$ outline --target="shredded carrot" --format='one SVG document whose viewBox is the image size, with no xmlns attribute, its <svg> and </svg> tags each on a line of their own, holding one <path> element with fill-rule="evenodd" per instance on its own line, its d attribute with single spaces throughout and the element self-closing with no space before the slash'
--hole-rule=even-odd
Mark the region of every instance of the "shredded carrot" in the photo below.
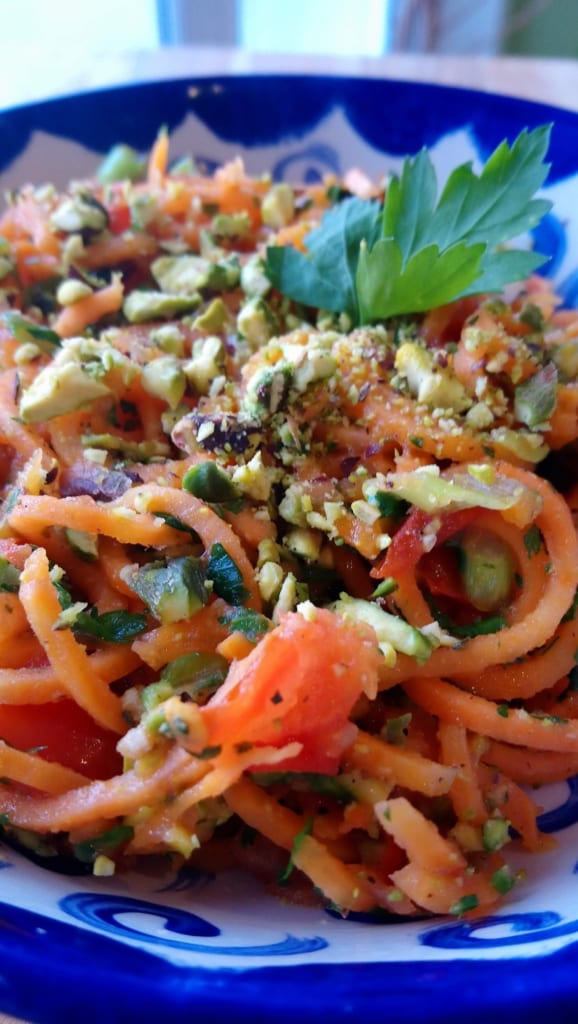
<svg viewBox="0 0 578 1024">
<path fill-rule="evenodd" d="M 123 287 L 120 277 L 114 277 L 112 283 L 64 308 L 55 323 L 54 328 L 59 335 L 63 338 L 81 334 L 87 326 L 99 320 L 108 314 L 117 312 L 121 307 L 123 296 Z"/>
<path fill-rule="evenodd" d="M 56 590 L 50 578 L 48 561 L 44 551 L 39 548 L 31 553 L 22 572 L 20 588 L 20 597 L 34 631 L 45 649 L 47 657 L 63 686 L 92 717 L 100 724 L 119 732 L 124 732 L 120 703 L 94 671 L 86 650 L 74 637 L 69 628 L 60 629 L 57 625 L 61 610 Z"/>
</svg>

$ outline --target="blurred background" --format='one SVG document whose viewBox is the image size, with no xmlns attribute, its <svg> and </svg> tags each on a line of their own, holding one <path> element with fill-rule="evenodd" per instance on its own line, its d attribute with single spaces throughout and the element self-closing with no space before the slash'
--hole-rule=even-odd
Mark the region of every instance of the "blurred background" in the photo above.
<svg viewBox="0 0 578 1024">
<path fill-rule="evenodd" d="M 32 38 L 41 39 L 45 46 L 58 48 L 64 41 L 77 49 L 118 50 L 180 45 L 238 46 L 254 52 L 300 53 L 375 57 L 390 52 L 428 52 L 452 54 L 524 54 L 578 57 L 578 3 L 574 0 L 291 0 L 290 4 L 282 0 L 103 0 L 81 6 L 74 0 L 1 0 L 8 9 L 2 25 L 2 50 L 29 43 Z"/>
<path fill-rule="evenodd" d="M 191 74 L 222 70 L 214 53 L 235 50 L 236 62 L 229 70 L 254 70 L 256 66 L 245 67 L 242 56 L 277 55 L 304 61 L 305 70 L 311 70 L 311 58 L 385 61 L 393 55 L 414 54 L 468 58 L 500 56 L 578 59 L 578 0 L 288 0 L 100 0 L 85 5 L 76 0 L 0 0 L 0 8 L 4 13 L 0 43 L 0 104 L 4 106 L 57 92 L 103 84 L 123 76 L 135 79 L 146 77 L 146 69 L 155 73 Z M 157 71 L 150 55 L 164 53 L 161 70 Z M 194 62 L 182 53 L 189 46 L 197 49 Z M 134 56 L 127 66 L 128 53 Z"/>
</svg>

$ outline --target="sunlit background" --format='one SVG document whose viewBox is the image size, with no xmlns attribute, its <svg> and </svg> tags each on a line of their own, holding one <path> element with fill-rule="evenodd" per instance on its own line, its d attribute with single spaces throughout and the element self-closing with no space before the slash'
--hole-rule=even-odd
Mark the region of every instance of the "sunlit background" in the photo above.
<svg viewBox="0 0 578 1024">
<path fill-rule="evenodd" d="M 0 11 L 3 15 L 0 39 L 0 105 L 57 92 L 60 82 L 83 83 L 82 71 L 91 85 L 99 69 L 103 78 L 108 67 L 114 80 L 116 63 L 125 53 L 151 53 L 163 48 L 201 47 L 206 50 L 235 47 L 241 53 L 352 58 L 379 58 L 390 54 L 417 53 L 445 55 L 515 55 L 578 58 L 578 0 L 99 0 L 91 4 L 75 0 L 0 0 Z"/>
<path fill-rule="evenodd" d="M 96 3 L 79 4 L 77 0 L 3 0 L 1 50 L 42 39 L 44 45 L 58 48 L 64 43 L 85 50 L 113 50 L 153 48 L 163 45 L 236 45 L 257 52 L 281 52 L 358 56 L 378 56 L 391 51 L 414 51 L 456 53 L 520 53 L 578 56 L 578 5 L 575 0 L 290 0 L 100 0 Z"/>
</svg>

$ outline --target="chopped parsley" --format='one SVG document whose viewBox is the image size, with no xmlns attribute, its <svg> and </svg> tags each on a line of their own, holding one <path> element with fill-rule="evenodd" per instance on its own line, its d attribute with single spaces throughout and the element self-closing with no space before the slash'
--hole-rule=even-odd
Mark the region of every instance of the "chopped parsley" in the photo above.
<svg viewBox="0 0 578 1024">
<path fill-rule="evenodd" d="M 531 557 L 539 553 L 542 547 L 542 537 L 539 529 L 534 523 L 524 534 L 523 540 L 528 556 Z"/>
<path fill-rule="evenodd" d="M 255 642 L 262 636 L 270 630 L 272 624 L 269 619 L 257 612 L 251 609 L 243 607 L 231 607 L 224 615 L 219 618 L 219 623 L 229 627 L 230 632 L 237 632 L 241 633 L 251 642 Z"/>
<path fill-rule="evenodd" d="M 234 561 L 222 545 L 217 542 L 212 545 L 207 566 L 207 578 L 212 581 L 215 593 L 224 600 L 233 605 L 243 605 L 250 595 L 244 584 L 242 574 Z"/>
<path fill-rule="evenodd" d="M 476 909 L 479 905 L 479 900 L 476 894 L 470 894 L 462 897 L 451 906 L 449 912 L 453 915 L 460 916 L 469 911 Z"/>
<path fill-rule="evenodd" d="M 313 818 L 309 817 L 301 829 L 296 836 L 294 840 L 290 857 L 288 862 L 285 868 L 279 877 L 280 884 L 286 884 L 288 881 L 295 867 L 294 859 L 301 847 L 306 836 L 311 835 L 313 824 Z"/>
</svg>

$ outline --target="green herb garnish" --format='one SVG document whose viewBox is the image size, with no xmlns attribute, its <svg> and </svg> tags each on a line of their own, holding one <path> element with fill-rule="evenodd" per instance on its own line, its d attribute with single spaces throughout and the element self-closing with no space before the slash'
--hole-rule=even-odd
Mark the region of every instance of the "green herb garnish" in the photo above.
<svg viewBox="0 0 578 1024">
<path fill-rule="evenodd" d="M 345 199 L 326 213 L 320 224 L 306 237 L 307 255 L 291 247 L 268 247 L 265 273 L 280 292 L 305 305 L 349 315 L 354 324 L 366 324 L 401 315 L 423 312 L 467 295 L 499 291 L 508 283 L 526 278 L 545 261 L 541 255 L 525 250 L 503 248 L 506 243 L 534 227 L 550 209 L 550 202 L 533 197 L 545 180 L 550 165 L 544 163 L 551 128 L 547 125 L 531 131 L 523 130 L 510 148 L 506 140 L 499 145 L 477 176 L 468 162 L 453 171 L 438 199 L 438 183 L 432 161 L 426 149 L 404 162 L 400 178 L 392 178 L 382 211 L 377 200 Z"/>
<path fill-rule="evenodd" d="M 78 613 L 73 626 L 73 632 L 105 642 L 120 644 L 127 643 L 146 629 L 147 620 L 145 615 L 140 613 L 132 613 L 122 609 L 110 610 L 99 615 L 94 607 L 90 613 L 82 611 Z"/>
<path fill-rule="evenodd" d="M 92 863 L 99 854 L 112 852 L 122 844 L 127 842 L 132 838 L 134 831 L 132 827 L 127 825 L 118 825 L 100 835 L 88 840 L 73 844 L 73 851 L 76 858 L 84 863 Z"/>
<path fill-rule="evenodd" d="M 409 502 L 390 492 L 378 490 L 368 496 L 369 502 L 376 505 L 382 517 L 400 519 L 406 514 L 409 509 Z"/>
<path fill-rule="evenodd" d="M 517 878 L 508 866 L 504 865 L 493 873 L 491 880 L 493 888 L 501 895 L 506 895 L 514 886 L 516 884 Z"/>
<path fill-rule="evenodd" d="M 17 567 L 13 565 L 5 557 L 0 557 L 0 592 L 17 593 L 19 589 L 20 577 L 20 572 Z"/>
<path fill-rule="evenodd" d="M 115 609 L 99 614 L 97 608 L 93 606 L 88 612 L 81 607 L 71 619 L 69 625 L 75 634 L 105 642 L 120 644 L 127 643 L 146 629 L 147 621 L 145 614 L 129 612 L 123 609 Z M 61 608 L 66 611 L 72 607 L 73 601 L 71 594 L 61 581 L 55 581 L 54 585 L 57 592 Z"/>
<path fill-rule="evenodd" d="M 233 605 L 241 605 L 247 600 L 249 593 L 244 584 L 242 574 L 234 561 L 222 545 L 218 542 L 212 545 L 207 566 L 207 577 L 213 584 L 214 592 L 224 600 Z"/>
<path fill-rule="evenodd" d="M 475 909 L 479 906 L 479 900 L 476 894 L 470 894 L 462 897 L 451 906 L 449 912 L 454 915 L 460 916 L 469 911 Z"/>
<path fill-rule="evenodd" d="M 55 349 L 61 346 L 61 337 L 51 329 L 42 326 L 27 318 L 15 311 L 5 311 L 0 316 L 1 321 L 19 343 L 35 343 L 45 354 L 53 354 Z"/>
<path fill-rule="evenodd" d="M 526 531 L 523 537 L 524 543 L 527 553 L 530 557 L 539 553 L 542 547 L 542 537 L 539 528 L 534 524 Z"/>
<path fill-rule="evenodd" d="M 228 610 L 224 615 L 219 618 L 219 623 L 229 627 L 230 632 L 240 632 L 251 642 L 255 642 L 271 628 L 271 622 L 266 617 L 251 609 L 242 607 L 235 607 Z"/>
<path fill-rule="evenodd" d="M 311 834 L 313 825 L 313 818 L 309 817 L 302 828 L 295 837 L 290 857 L 288 862 L 285 868 L 279 877 L 280 884 L 286 884 L 295 866 L 294 859 L 302 845 L 305 838 Z"/>
</svg>

